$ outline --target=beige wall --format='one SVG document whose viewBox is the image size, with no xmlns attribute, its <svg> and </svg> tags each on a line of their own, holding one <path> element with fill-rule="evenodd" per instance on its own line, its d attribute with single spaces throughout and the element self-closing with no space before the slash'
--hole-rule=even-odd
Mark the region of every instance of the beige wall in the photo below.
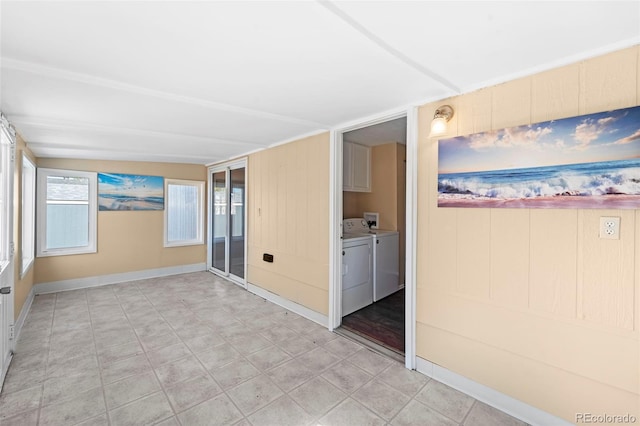
<svg viewBox="0 0 640 426">
<path fill-rule="evenodd" d="M 575 413 L 620 414 L 632 413 L 639 417 L 640 303 L 640 210 L 464 209 L 437 207 L 437 140 L 428 137 L 431 118 L 439 104 L 451 104 L 456 111 L 447 136 L 455 136 L 638 105 L 640 98 L 640 47 L 621 51 L 420 107 L 418 196 L 417 355 L 421 357 L 571 422 L 576 422 Z M 621 240 L 602 240 L 598 238 L 599 216 L 621 216 Z"/>
<path fill-rule="evenodd" d="M 400 284 L 405 284 L 405 262 L 406 228 L 406 145 L 402 144 L 396 144 L 396 172 L 397 192 L 396 196 L 397 210 L 397 228 L 399 231 L 399 264 L 400 268 L 399 275 L 399 280 Z"/>
<path fill-rule="evenodd" d="M 22 210 L 21 206 L 22 196 L 22 160 L 23 154 L 27 156 L 36 165 L 36 158 L 26 145 L 20 135 L 17 135 L 15 157 L 14 188 L 14 209 L 13 213 L 14 229 L 15 254 L 14 259 L 14 269 L 15 273 L 14 280 L 14 319 L 18 318 L 34 283 L 34 266 L 33 263 L 25 275 L 21 278 L 22 252 Z"/>
<path fill-rule="evenodd" d="M 363 212 L 378 212 L 380 216 L 379 228 L 387 230 L 399 230 L 400 244 L 399 256 L 400 274 L 400 283 L 404 283 L 405 247 L 406 182 L 406 146 L 396 142 L 373 146 L 371 152 L 371 192 L 357 192 L 343 191 L 343 218 L 363 217 Z"/>
<path fill-rule="evenodd" d="M 41 283 L 175 266 L 195 264 L 206 262 L 206 245 L 163 248 L 164 211 L 99 211 L 97 226 L 98 253 L 77 255 L 57 256 L 37 258 L 35 265 L 35 283 Z M 39 158 L 37 163 L 38 167 L 60 169 L 162 176 L 168 178 L 206 181 L 206 167 L 198 165 L 166 163 L 156 163 L 113 161 L 99 161 Z"/>
<path fill-rule="evenodd" d="M 251 154 L 248 159 L 248 282 L 254 284 L 324 315 L 328 315 L 329 257 L 329 132 Z M 274 254 L 274 263 L 267 263 L 262 260 L 263 253 Z"/>
<path fill-rule="evenodd" d="M 364 210 L 359 207 L 358 202 L 358 193 L 349 191 L 343 191 L 343 219 L 350 218 L 358 218 L 363 216 Z"/>
<path fill-rule="evenodd" d="M 363 212 L 380 212 L 380 221 L 378 225 L 380 229 L 397 230 L 398 222 L 398 216 L 397 195 L 398 191 L 397 172 L 397 143 L 388 143 L 371 147 L 371 192 L 357 192 L 343 191 L 343 218 L 356 217 L 363 217 Z"/>
</svg>

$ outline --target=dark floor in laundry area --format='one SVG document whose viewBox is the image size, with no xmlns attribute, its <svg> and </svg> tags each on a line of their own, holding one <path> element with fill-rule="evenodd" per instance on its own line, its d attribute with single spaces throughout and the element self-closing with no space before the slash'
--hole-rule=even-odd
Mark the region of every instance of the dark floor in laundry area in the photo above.
<svg viewBox="0 0 640 426">
<path fill-rule="evenodd" d="M 352 332 L 367 338 L 383 346 L 396 352 L 404 354 L 405 346 L 405 293 L 403 289 L 391 295 L 360 310 L 346 316 L 342 318 L 342 327 Z"/>
</svg>

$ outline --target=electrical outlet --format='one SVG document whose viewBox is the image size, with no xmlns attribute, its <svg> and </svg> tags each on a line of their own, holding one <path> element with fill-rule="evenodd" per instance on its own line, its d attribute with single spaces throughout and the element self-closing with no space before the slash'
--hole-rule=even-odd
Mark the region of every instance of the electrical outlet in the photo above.
<svg viewBox="0 0 640 426">
<path fill-rule="evenodd" d="M 600 228 L 599 235 L 601 239 L 620 239 L 620 217 L 600 217 Z"/>
</svg>

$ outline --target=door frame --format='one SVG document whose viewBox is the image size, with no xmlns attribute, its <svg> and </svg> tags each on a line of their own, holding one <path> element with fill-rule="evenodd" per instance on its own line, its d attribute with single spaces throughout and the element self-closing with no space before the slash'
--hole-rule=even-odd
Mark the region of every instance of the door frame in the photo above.
<svg viewBox="0 0 640 426">
<path fill-rule="evenodd" d="M 410 106 L 399 110 L 391 111 L 378 115 L 344 124 L 330 131 L 330 176 L 329 273 L 330 277 L 329 288 L 329 304 L 328 329 L 332 331 L 341 325 L 342 302 L 341 285 L 342 272 L 341 249 L 342 244 L 343 192 L 343 133 L 403 117 L 407 117 L 406 164 L 406 197 L 405 260 L 405 368 L 416 369 L 416 254 L 417 196 L 418 106 Z"/>
<path fill-rule="evenodd" d="M 6 201 L 7 231 L 8 240 L 6 250 L 7 248 L 8 261 L 4 267 L 0 272 L 0 287 L 10 287 L 10 293 L 6 295 L 0 295 L 3 300 L 0 311 L 0 315 L 5 317 L 0 319 L 0 354 L 0 391 L 2 388 L 5 377 L 15 349 L 15 342 L 13 334 L 14 320 L 14 298 L 15 282 L 14 259 L 15 250 L 14 233 L 14 185 L 15 163 L 15 132 L 4 116 L 3 114 L 0 119 L 1 121 L 0 130 L 6 137 L 9 142 L 7 152 L 9 156 L 8 161 L 9 167 L 5 190 L 7 191 L 5 201 Z M 0 232 L 5 232 L 4 228 Z"/>
<path fill-rule="evenodd" d="M 234 160 L 210 165 L 207 170 L 208 175 L 207 180 L 209 188 L 207 192 L 208 196 L 207 235 L 207 270 L 217 275 L 225 278 L 246 289 L 248 284 L 247 276 L 248 266 L 248 204 L 248 161 L 247 157 Z M 224 273 L 214 268 L 212 264 L 212 252 L 213 242 L 212 238 L 213 230 L 213 216 L 215 212 L 214 205 L 214 186 L 212 180 L 212 175 L 216 172 L 225 171 L 227 180 L 226 196 L 229 201 L 229 215 L 231 210 L 230 199 L 230 170 L 244 167 L 245 175 L 244 224 L 244 278 L 238 277 L 230 273 L 230 240 L 225 245 L 225 264 L 227 271 Z M 230 233 L 231 221 L 227 219 L 227 234 L 226 239 Z"/>
</svg>

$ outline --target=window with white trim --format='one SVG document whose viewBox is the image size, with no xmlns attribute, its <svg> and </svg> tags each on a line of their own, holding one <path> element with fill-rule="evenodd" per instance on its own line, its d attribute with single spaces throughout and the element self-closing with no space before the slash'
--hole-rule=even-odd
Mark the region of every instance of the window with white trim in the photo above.
<svg viewBox="0 0 640 426">
<path fill-rule="evenodd" d="M 22 228 L 21 251 L 21 277 L 27 273 L 34 260 L 35 254 L 35 200 L 36 178 L 36 167 L 25 154 L 22 157 L 22 196 L 21 204 L 22 212 Z"/>
<path fill-rule="evenodd" d="M 165 214 L 164 247 L 204 244 L 204 182 L 196 181 L 172 179 L 165 179 Z"/>
<path fill-rule="evenodd" d="M 38 205 L 37 216 L 38 224 L 37 253 L 38 257 L 61 255 L 92 253 L 96 252 L 97 190 L 97 172 L 87 172 L 38 168 L 37 173 L 37 201 Z"/>
</svg>

